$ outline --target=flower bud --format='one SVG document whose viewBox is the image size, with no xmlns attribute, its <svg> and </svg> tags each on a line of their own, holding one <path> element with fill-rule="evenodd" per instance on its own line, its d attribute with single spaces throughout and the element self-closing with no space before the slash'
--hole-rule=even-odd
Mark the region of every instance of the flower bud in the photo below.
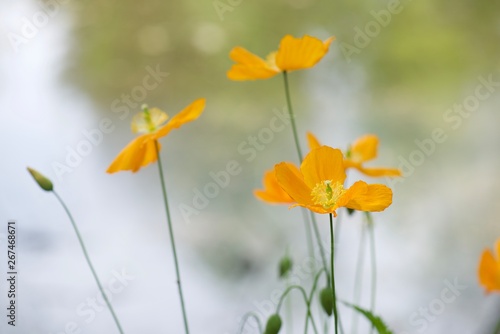
<svg viewBox="0 0 500 334">
<path fill-rule="evenodd" d="M 51 181 L 43 175 L 37 171 L 29 167 L 27 168 L 29 172 L 41 188 L 46 191 L 52 191 L 53 189 L 53 185 Z"/>
<path fill-rule="evenodd" d="M 320 293 L 320 302 L 323 309 L 328 315 L 329 316 L 331 316 L 333 312 L 333 293 L 331 288 L 329 287 L 325 287 L 327 288 L 322 289 Z"/>
<path fill-rule="evenodd" d="M 274 314 L 268 319 L 264 333 L 265 334 L 275 334 L 279 333 L 280 330 L 282 325 L 282 321 L 279 315 L 278 314 Z"/>
<path fill-rule="evenodd" d="M 283 278 L 287 276 L 290 272 L 291 271 L 293 266 L 293 262 L 291 258 L 286 255 L 280 260 L 279 265 L 279 278 Z"/>
</svg>

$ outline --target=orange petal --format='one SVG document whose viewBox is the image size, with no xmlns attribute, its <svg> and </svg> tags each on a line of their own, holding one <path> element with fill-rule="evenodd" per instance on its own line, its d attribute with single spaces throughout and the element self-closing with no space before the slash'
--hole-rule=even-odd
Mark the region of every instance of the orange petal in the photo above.
<svg viewBox="0 0 500 334">
<path fill-rule="evenodd" d="M 271 78 L 281 71 L 271 67 L 266 61 L 245 49 L 241 47 L 234 47 L 230 53 L 230 58 L 237 63 L 227 72 L 228 78 L 232 80 L 251 80 Z"/>
<path fill-rule="evenodd" d="M 487 293 L 494 291 L 500 291 L 500 268 L 498 263 L 495 259 L 493 253 L 488 249 L 483 251 L 481 257 L 478 272 L 478 276 L 480 284 L 485 288 Z"/>
<path fill-rule="evenodd" d="M 312 150 L 315 148 L 321 147 L 322 146 L 318 140 L 311 132 L 307 132 L 307 138 L 309 149 Z"/>
<path fill-rule="evenodd" d="M 278 183 L 285 192 L 299 205 L 313 205 L 311 197 L 311 188 L 308 187 L 304 181 L 302 176 L 294 165 L 290 163 L 282 162 L 282 163 L 275 165 L 275 169 L 276 177 Z"/>
<path fill-rule="evenodd" d="M 351 157 L 347 160 L 352 160 L 353 163 L 359 163 L 371 160 L 377 156 L 377 153 L 379 141 L 378 137 L 374 135 L 365 135 L 365 136 L 358 138 L 352 145 L 350 149 Z"/>
<path fill-rule="evenodd" d="M 296 202 L 280 187 L 276 178 L 276 174 L 274 169 L 265 172 L 263 181 L 264 189 L 255 190 L 254 195 L 259 199 L 266 202 L 273 204 L 287 204 Z M 297 167 L 293 164 L 289 164 L 295 168 L 297 174 L 300 174 Z"/>
<path fill-rule="evenodd" d="M 392 202 L 392 190 L 385 185 L 377 184 L 367 184 L 363 181 L 357 181 L 349 188 L 344 196 L 339 200 L 337 204 L 339 207 L 344 206 L 348 208 L 363 211 L 368 211 L 373 212 L 385 210 Z"/>
<path fill-rule="evenodd" d="M 107 169 L 107 173 L 114 173 L 120 171 L 130 170 L 133 172 L 137 171 L 148 164 L 157 160 L 156 152 L 151 134 L 146 134 L 136 138 L 127 145 L 118 155 Z"/>
<path fill-rule="evenodd" d="M 341 151 L 327 146 L 323 146 L 312 150 L 304 159 L 301 165 L 301 171 L 306 184 L 312 189 L 314 186 L 323 181 L 329 180 L 343 184 L 346 177 L 343 164 L 343 155 Z"/>
<path fill-rule="evenodd" d="M 397 177 L 402 176 L 402 172 L 398 169 L 394 168 L 376 168 L 357 166 L 357 169 L 361 172 L 368 176 L 375 177 L 381 177 L 385 176 L 392 177 Z"/>
<path fill-rule="evenodd" d="M 170 121 L 156 132 L 153 134 L 155 139 L 158 139 L 168 134 L 172 130 L 180 127 L 184 124 L 192 121 L 197 119 L 201 114 L 205 108 L 206 100 L 203 98 L 196 100 L 180 112 L 170 119 Z"/>
<path fill-rule="evenodd" d="M 313 66 L 322 59 L 327 52 L 331 43 L 334 39 L 334 37 L 329 38 L 324 42 L 316 38 L 306 35 L 301 38 L 295 38 L 290 35 L 286 35 L 281 41 L 278 52 L 276 56 L 276 64 L 282 71 L 289 71 L 309 68 Z"/>
</svg>

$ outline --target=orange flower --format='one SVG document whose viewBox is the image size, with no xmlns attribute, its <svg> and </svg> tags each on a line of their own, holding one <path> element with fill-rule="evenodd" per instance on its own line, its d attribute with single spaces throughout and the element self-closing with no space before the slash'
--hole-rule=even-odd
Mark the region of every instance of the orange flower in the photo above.
<svg viewBox="0 0 500 334">
<path fill-rule="evenodd" d="M 500 292 L 500 238 L 496 243 L 496 257 L 490 249 L 484 250 L 481 257 L 478 271 L 478 275 L 480 284 L 486 289 L 486 294 L 495 291 Z"/>
<path fill-rule="evenodd" d="M 373 177 L 380 177 L 384 176 L 393 177 L 402 176 L 401 170 L 394 168 L 387 168 L 365 167 L 364 168 L 363 163 L 371 160 L 377 157 L 377 153 L 379 141 L 378 136 L 369 134 L 359 138 L 352 144 L 347 152 L 345 153 L 344 164 L 345 169 L 354 168 L 367 175 Z M 310 149 L 322 146 L 317 139 L 312 133 L 308 132 L 307 135 L 308 142 Z"/>
<path fill-rule="evenodd" d="M 107 169 L 107 173 L 130 170 L 135 173 L 141 168 L 153 162 L 157 161 L 156 142 L 159 138 L 166 136 L 172 130 L 180 127 L 184 124 L 192 121 L 198 118 L 204 110 L 205 104 L 205 99 L 197 99 L 183 110 L 168 121 L 168 115 L 164 112 L 156 108 L 149 109 L 145 105 L 143 111 L 133 117 L 131 128 L 134 133 L 144 133 L 130 142 L 118 155 Z"/>
<path fill-rule="evenodd" d="M 336 209 L 344 207 L 361 211 L 382 211 L 392 203 L 392 191 L 384 185 L 378 184 L 370 185 L 362 181 L 356 181 L 348 190 L 343 187 L 346 176 L 343 164 L 343 156 L 341 151 L 327 146 L 312 149 L 301 164 L 300 173 L 292 168 L 289 163 L 283 162 L 275 166 L 276 177 L 279 185 L 298 203 L 292 206 L 303 206 L 317 213 L 333 213 L 336 217 Z"/>
<path fill-rule="evenodd" d="M 254 195 L 259 199 L 265 202 L 273 204 L 291 204 L 295 202 L 281 187 L 278 183 L 274 169 L 265 172 L 263 182 L 264 189 L 254 190 Z M 291 163 L 287 163 L 290 169 L 299 174 L 301 174 L 299 170 L 295 165 Z"/>
<path fill-rule="evenodd" d="M 307 35 L 301 38 L 295 38 L 290 35 L 286 35 L 281 41 L 278 51 L 270 53 L 265 60 L 261 58 L 241 47 L 236 47 L 231 50 L 230 57 L 235 63 L 227 74 L 228 78 L 232 80 L 248 80 L 265 79 L 270 78 L 281 72 L 298 70 L 312 67 L 321 60 L 328 51 L 330 44 L 335 38 L 331 37 L 324 41 L 318 39 Z"/>
</svg>

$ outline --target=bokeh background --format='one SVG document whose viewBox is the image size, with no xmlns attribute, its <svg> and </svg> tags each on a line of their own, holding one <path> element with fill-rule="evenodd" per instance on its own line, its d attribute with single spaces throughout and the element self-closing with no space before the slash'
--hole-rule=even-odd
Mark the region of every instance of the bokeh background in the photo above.
<svg viewBox="0 0 500 334">
<path fill-rule="evenodd" d="M 93 317 L 89 304 L 99 294 L 66 216 L 53 196 L 40 190 L 25 170 L 30 165 L 50 177 L 74 214 L 105 287 L 121 272 L 122 289 L 111 298 L 127 333 L 183 333 L 173 265 L 156 165 L 138 172 L 109 175 L 104 172 L 114 157 L 131 139 L 130 120 L 143 102 L 174 114 L 198 97 L 208 98 L 204 116 L 164 139 L 162 152 L 173 213 L 188 312 L 192 333 L 217 334 L 236 333 L 241 316 L 249 310 L 268 316 L 276 291 L 285 285 L 277 279 L 276 264 L 287 248 L 300 270 L 293 275 L 309 287 L 308 262 L 302 217 L 298 209 L 263 204 L 253 197 L 252 190 L 261 186 L 262 173 L 281 160 L 296 161 L 290 126 L 275 134 L 251 159 L 237 147 L 249 145 L 249 136 L 257 136 L 285 106 L 282 78 L 253 82 L 230 82 L 226 77 L 230 49 L 238 44 L 262 56 L 276 49 L 284 34 L 337 37 L 326 57 L 315 68 L 289 75 L 298 126 L 304 148 L 306 131 L 313 131 L 325 145 L 343 148 L 362 134 L 375 133 L 381 138 L 379 157 L 372 165 L 401 167 L 406 176 L 397 182 L 377 179 L 394 187 L 394 204 L 386 211 L 375 215 L 378 268 L 378 312 L 396 333 L 490 333 L 500 313 L 499 296 L 486 296 L 478 285 L 476 273 L 480 253 L 500 236 L 498 221 L 500 193 L 499 71 L 500 3 L 492 1 L 322 1 L 318 0 L 232 1 L 46 1 L 0 1 L 0 129 L 1 139 L 0 246 L 5 249 L 6 220 L 18 220 L 19 303 L 17 328 L 0 323 L 1 333 L 116 333 L 109 311 L 96 306 Z M 357 215 L 344 220 L 338 246 L 338 294 L 345 299 L 352 299 L 354 273 L 362 219 Z M 179 208 L 193 205 L 194 194 L 213 181 L 210 173 L 218 173 L 235 159 L 243 169 L 203 208 L 186 218 Z M 301 333 L 303 309 L 299 296 L 292 296 L 289 308 L 295 321 L 285 320 L 284 333 Z M 442 303 L 442 294 L 450 283 L 461 286 L 452 302 Z M 154 89 L 144 89 L 144 80 L 155 68 L 161 72 Z M 366 264 L 362 305 L 368 306 L 370 267 Z M 328 242 L 328 216 L 319 216 L 319 222 L 324 241 Z M 5 310 L 5 279 L 0 279 L 0 304 Z M 108 133 L 96 134 L 103 119 L 112 125 Z M 342 307 L 343 322 L 349 329 L 352 314 Z M 428 143 L 436 131 L 443 133 L 441 142 Z M 5 274 L 6 259 L 2 256 L 0 267 Z M 352 172 L 350 181 L 363 176 Z M 360 333 L 368 330 L 360 321 Z M 77 149 L 86 154 L 74 157 Z M 423 150 L 416 142 L 428 144 Z"/>
</svg>

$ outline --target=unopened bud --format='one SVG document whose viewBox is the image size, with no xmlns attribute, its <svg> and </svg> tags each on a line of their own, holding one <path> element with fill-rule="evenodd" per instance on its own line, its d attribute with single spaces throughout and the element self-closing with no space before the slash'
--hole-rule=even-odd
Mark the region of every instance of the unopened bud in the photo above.
<svg viewBox="0 0 500 334">
<path fill-rule="evenodd" d="M 279 315 L 278 314 L 274 314 L 268 319 L 265 330 L 264 334 L 278 334 L 280 330 L 282 325 L 282 321 Z"/>
<path fill-rule="evenodd" d="M 29 167 L 27 168 L 29 172 L 41 188 L 46 191 L 52 191 L 53 189 L 53 185 L 51 181 L 43 175 L 37 171 Z"/>
<path fill-rule="evenodd" d="M 283 278 L 287 276 L 292 269 L 293 265 L 293 260 L 292 262 L 291 258 L 286 255 L 280 260 L 279 265 L 279 278 Z"/>
<path fill-rule="evenodd" d="M 329 316 L 331 316 L 333 312 L 333 293 L 331 288 L 329 287 L 325 287 L 327 288 L 322 289 L 320 293 L 320 302 L 323 309 L 328 315 Z"/>
</svg>

